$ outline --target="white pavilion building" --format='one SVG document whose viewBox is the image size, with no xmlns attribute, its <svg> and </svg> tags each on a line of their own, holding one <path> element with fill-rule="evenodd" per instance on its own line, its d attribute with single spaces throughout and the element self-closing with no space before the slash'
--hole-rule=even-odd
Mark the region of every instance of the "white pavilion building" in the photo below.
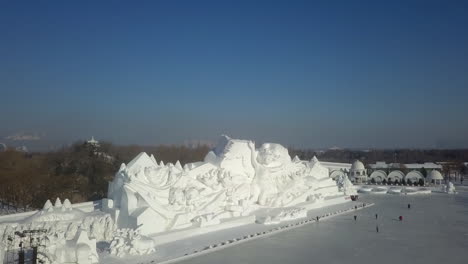
<svg viewBox="0 0 468 264">
<path fill-rule="evenodd" d="M 362 162 L 358 160 L 355 160 L 351 166 L 349 173 L 350 178 L 353 182 L 358 183 L 366 183 L 368 180 L 367 170 Z"/>
<path fill-rule="evenodd" d="M 436 170 L 433 170 L 428 173 L 426 181 L 432 183 L 432 182 L 436 184 L 442 184 L 442 181 L 444 181 L 444 178 L 440 172 Z"/>
</svg>

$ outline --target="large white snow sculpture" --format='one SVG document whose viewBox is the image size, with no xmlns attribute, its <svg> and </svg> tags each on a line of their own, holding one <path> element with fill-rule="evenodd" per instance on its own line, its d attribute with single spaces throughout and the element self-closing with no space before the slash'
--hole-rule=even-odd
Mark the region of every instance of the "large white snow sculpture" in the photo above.
<svg viewBox="0 0 468 264">
<path fill-rule="evenodd" d="M 308 162 L 297 159 L 291 160 L 287 149 L 278 144 L 266 143 L 256 149 L 253 141 L 232 139 L 223 135 L 214 150 L 208 153 L 203 162 L 187 164 L 183 167 L 178 163 L 164 165 L 162 161 L 159 165 L 154 157 L 142 152 L 128 164 L 122 164 L 114 179 L 110 184 L 108 194 L 109 200 L 104 201 L 104 208 L 114 216 L 120 228 L 137 228 L 142 235 L 158 233 L 175 229 L 219 224 L 222 219 L 251 215 L 254 210 L 261 208 L 293 206 L 304 202 L 315 203 L 323 202 L 323 198 L 342 195 L 335 182 L 329 177 L 328 170 L 315 158 Z"/>
</svg>

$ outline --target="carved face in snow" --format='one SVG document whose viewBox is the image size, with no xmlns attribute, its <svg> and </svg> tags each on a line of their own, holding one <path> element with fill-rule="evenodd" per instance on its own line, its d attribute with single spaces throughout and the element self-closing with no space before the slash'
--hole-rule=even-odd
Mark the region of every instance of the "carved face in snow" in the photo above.
<svg viewBox="0 0 468 264">
<path fill-rule="evenodd" d="M 218 179 L 217 170 L 212 170 L 207 173 L 202 175 L 197 176 L 197 179 L 206 185 L 213 188 L 217 187 L 218 184 L 219 186 Z"/>
<path fill-rule="evenodd" d="M 185 203 L 185 197 L 184 192 L 183 190 L 178 188 L 173 188 L 175 189 L 171 189 L 169 196 L 169 204 L 174 205 L 181 205 Z"/>
<path fill-rule="evenodd" d="M 257 161 L 262 164 L 268 167 L 276 167 L 281 166 L 291 161 L 290 157 L 288 153 L 288 150 L 282 146 L 278 144 L 269 143 L 265 143 L 257 150 L 258 152 Z"/>
<path fill-rule="evenodd" d="M 190 189 L 185 190 L 185 197 L 188 205 L 192 204 L 194 200 L 199 197 L 199 191 L 197 189 L 193 188 L 188 188 Z"/>
</svg>

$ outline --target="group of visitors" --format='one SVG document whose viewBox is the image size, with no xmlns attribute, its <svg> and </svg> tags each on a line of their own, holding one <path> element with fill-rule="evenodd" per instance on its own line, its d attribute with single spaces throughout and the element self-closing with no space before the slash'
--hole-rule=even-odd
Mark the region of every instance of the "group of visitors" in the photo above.
<svg viewBox="0 0 468 264">
<path fill-rule="evenodd" d="M 376 232 L 379 233 L 379 226 L 380 225 L 376 224 Z M 403 221 L 403 216 L 401 215 L 398 217 L 399 221 Z M 407 208 L 410 209 L 411 209 L 411 204 L 408 203 Z M 357 221 L 357 215 L 354 215 L 354 221 Z M 375 217 L 375 219 L 378 220 L 378 215 L 376 212 Z"/>
</svg>

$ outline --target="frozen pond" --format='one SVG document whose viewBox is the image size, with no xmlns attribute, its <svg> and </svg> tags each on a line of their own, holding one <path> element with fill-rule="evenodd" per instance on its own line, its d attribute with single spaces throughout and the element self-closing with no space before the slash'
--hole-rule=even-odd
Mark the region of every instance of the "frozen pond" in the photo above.
<svg viewBox="0 0 468 264">
<path fill-rule="evenodd" d="M 353 213 L 337 216 L 327 220 L 311 224 L 262 239 L 255 240 L 205 255 L 177 263 L 225 263 L 269 263 L 393 263 L 467 263 L 468 255 L 468 189 L 460 187 L 457 195 L 438 194 L 415 196 L 383 195 L 360 195 L 360 201 L 374 202 L 375 206 Z M 398 221 L 399 215 L 403 216 L 403 222 Z M 375 232 L 378 224 L 380 233 Z M 357 222 L 352 218 L 357 214 Z M 406 208 L 409 202 L 412 209 Z M 377 212 L 378 219 L 374 218 Z"/>
</svg>

